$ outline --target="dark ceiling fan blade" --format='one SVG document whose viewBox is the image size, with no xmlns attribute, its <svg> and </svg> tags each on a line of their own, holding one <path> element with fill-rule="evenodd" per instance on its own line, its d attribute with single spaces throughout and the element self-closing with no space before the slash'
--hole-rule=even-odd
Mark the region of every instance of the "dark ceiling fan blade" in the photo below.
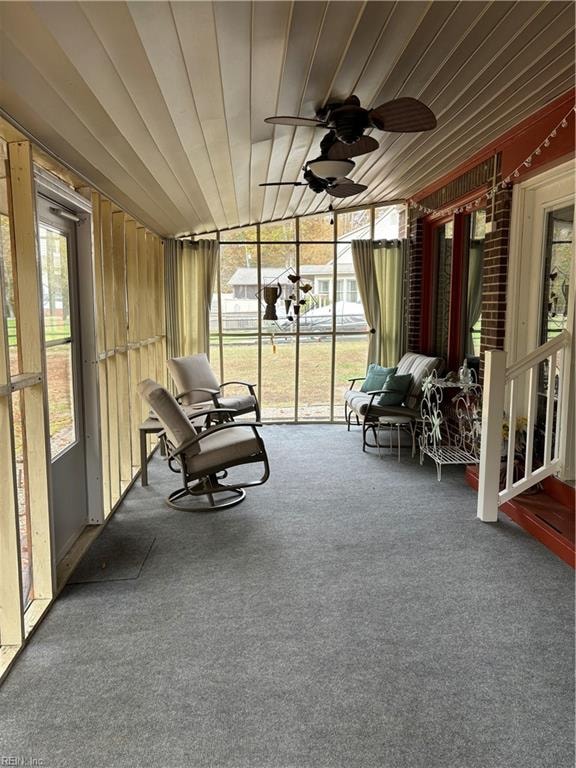
<svg viewBox="0 0 576 768">
<path fill-rule="evenodd" d="M 368 186 L 356 183 L 346 180 L 340 183 L 336 183 L 325 190 L 332 196 L 342 198 L 354 196 L 366 190 Z"/>
<path fill-rule="evenodd" d="M 378 129 L 391 132 L 419 132 L 435 129 L 437 122 L 434 113 L 423 103 L 415 98 L 403 97 L 383 104 L 369 111 L 369 117 L 372 124 Z"/>
<path fill-rule="evenodd" d="M 281 186 L 285 185 L 298 186 L 306 186 L 308 185 L 303 182 L 268 182 L 264 183 L 260 183 L 259 186 Z"/>
<path fill-rule="evenodd" d="M 278 125 L 298 126 L 319 127 L 326 127 L 326 123 L 315 118 L 308 118 L 296 116 L 273 116 L 264 119 L 266 123 Z"/>
<path fill-rule="evenodd" d="M 347 159 L 374 151 L 379 147 L 378 141 L 372 137 L 368 136 L 362 136 L 358 141 L 352 144 L 345 144 L 337 140 L 332 145 L 327 151 L 326 155 L 329 160 L 338 160 Z"/>
</svg>

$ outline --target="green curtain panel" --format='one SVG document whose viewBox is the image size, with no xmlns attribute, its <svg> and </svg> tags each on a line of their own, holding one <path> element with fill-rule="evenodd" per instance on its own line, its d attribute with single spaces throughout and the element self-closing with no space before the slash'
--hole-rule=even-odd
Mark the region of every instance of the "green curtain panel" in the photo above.
<svg viewBox="0 0 576 768">
<path fill-rule="evenodd" d="M 380 345 L 380 306 L 375 268 L 373 242 L 369 240 L 352 240 L 351 244 L 352 250 L 352 256 L 359 294 L 362 302 L 367 323 L 372 332 L 370 338 L 367 364 L 380 363 L 379 353 Z"/>
<path fill-rule="evenodd" d="M 218 261 L 218 244 L 215 240 L 181 241 L 169 240 L 167 244 L 166 288 L 168 349 L 171 357 L 185 356 L 203 352 L 209 354 L 209 325 L 210 309 Z"/>
<path fill-rule="evenodd" d="M 396 365 L 404 351 L 404 297 L 406 250 L 406 241 L 402 240 L 380 241 L 374 244 L 374 260 L 380 307 L 379 357 L 381 365 L 389 366 Z"/>
<path fill-rule="evenodd" d="M 179 355 L 180 344 L 178 320 L 178 300 L 177 289 L 178 281 L 177 277 L 178 271 L 178 254 L 180 246 L 180 242 L 173 239 L 165 239 L 165 275 L 166 321 L 166 331 L 167 351 L 169 357 L 174 357 Z"/>
</svg>

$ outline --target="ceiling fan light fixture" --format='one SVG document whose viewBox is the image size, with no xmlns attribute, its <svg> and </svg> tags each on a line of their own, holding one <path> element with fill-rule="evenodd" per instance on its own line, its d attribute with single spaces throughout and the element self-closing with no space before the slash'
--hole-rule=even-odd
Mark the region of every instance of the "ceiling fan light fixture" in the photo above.
<svg viewBox="0 0 576 768">
<path fill-rule="evenodd" d="M 326 179 L 335 179 L 345 177 L 351 172 L 355 165 L 353 161 L 346 159 L 340 160 L 319 159 L 308 162 L 307 167 L 316 176 Z"/>
</svg>

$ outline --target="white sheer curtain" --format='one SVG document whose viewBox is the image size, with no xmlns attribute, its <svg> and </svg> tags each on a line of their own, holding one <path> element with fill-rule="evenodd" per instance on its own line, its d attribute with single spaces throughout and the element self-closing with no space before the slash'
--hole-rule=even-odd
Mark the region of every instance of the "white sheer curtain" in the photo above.
<svg viewBox="0 0 576 768">
<path fill-rule="evenodd" d="M 166 286 L 168 346 L 171 356 L 184 356 L 202 352 L 209 353 L 209 321 L 214 282 L 218 263 L 218 243 L 213 240 L 199 240 L 197 241 L 169 241 L 167 249 L 167 275 Z"/>
</svg>

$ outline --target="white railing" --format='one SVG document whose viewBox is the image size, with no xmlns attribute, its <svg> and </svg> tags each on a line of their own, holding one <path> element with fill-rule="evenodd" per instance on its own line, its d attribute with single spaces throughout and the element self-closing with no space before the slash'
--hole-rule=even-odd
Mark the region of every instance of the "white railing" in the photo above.
<svg viewBox="0 0 576 768">
<path fill-rule="evenodd" d="M 571 335 L 566 330 L 506 369 L 506 353 L 499 350 L 486 351 L 485 361 L 478 504 L 478 516 L 482 521 L 491 522 L 497 521 L 499 505 L 560 470 L 565 460 L 568 428 L 568 399 L 570 368 Z M 537 399 L 538 395 L 539 377 L 544 380 L 545 414 L 543 430 L 544 434 L 544 448 L 540 466 L 533 470 L 534 438 L 538 407 Z M 516 460 L 518 435 L 525 433 L 525 443 L 522 447 L 523 467 Z M 503 429 L 507 421 L 508 426 L 507 447 L 503 454 Z M 501 489 L 501 468 L 505 458 L 506 464 L 504 483 Z M 547 361 L 548 365 L 545 377 L 541 375 L 540 366 Z"/>
</svg>

